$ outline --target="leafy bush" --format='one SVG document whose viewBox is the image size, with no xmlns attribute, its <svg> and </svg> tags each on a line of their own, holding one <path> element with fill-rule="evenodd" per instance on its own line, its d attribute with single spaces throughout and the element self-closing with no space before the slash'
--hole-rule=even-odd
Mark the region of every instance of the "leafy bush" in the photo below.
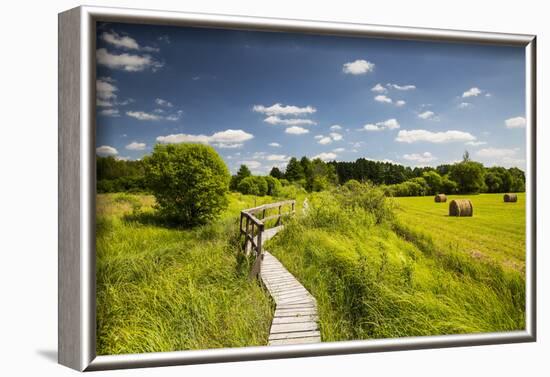
<svg viewBox="0 0 550 377">
<path fill-rule="evenodd" d="M 273 177 L 274 176 L 268 176 L 264 177 L 265 181 L 266 181 L 267 187 L 267 195 L 274 196 L 278 196 L 282 186 L 278 179 Z"/>
<path fill-rule="evenodd" d="M 382 190 L 369 183 L 360 183 L 355 180 L 350 180 L 336 191 L 336 195 L 343 207 L 347 209 L 354 209 L 359 208 L 374 216 L 378 224 L 390 219 L 393 218 L 393 214 L 391 206 L 387 200 Z"/>
<path fill-rule="evenodd" d="M 155 196 L 160 213 L 169 219 L 186 226 L 192 226 L 206 223 L 217 217 L 223 209 L 227 208 L 228 200 L 226 196 L 230 179 L 230 174 L 224 162 L 212 147 L 199 144 L 181 144 L 161 145 L 156 145 L 152 154 L 144 158 L 146 179 L 150 189 Z"/>
<path fill-rule="evenodd" d="M 241 180 L 236 189 L 243 194 L 253 195 L 260 196 L 265 196 L 268 191 L 268 185 L 265 178 L 260 176 L 251 176 L 245 178 Z"/>
</svg>

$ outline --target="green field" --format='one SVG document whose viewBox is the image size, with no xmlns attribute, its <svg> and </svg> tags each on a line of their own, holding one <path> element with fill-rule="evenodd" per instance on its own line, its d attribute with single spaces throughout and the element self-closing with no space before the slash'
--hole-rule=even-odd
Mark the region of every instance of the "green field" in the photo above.
<svg viewBox="0 0 550 377">
<path fill-rule="evenodd" d="M 524 328 L 525 284 L 524 272 L 525 254 L 525 197 L 520 194 L 518 203 L 503 203 L 501 194 L 473 196 L 474 218 L 451 218 L 447 216 L 448 204 L 435 204 L 432 197 L 395 198 L 382 204 L 367 200 L 351 207 L 330 191 L 308 195 L 309 209 L 306 216 L 301 213 L 303 194 L 297 202 L 298 216 L 287 223 L 287 227 L 266 245 L 318 300 L 322 337 L 324 341 L 518 330 Z M 258 282 L 247 280 L 251 261 L 243 257 L 238 239 L 238 217 L 241 209 L 279 200 L 268 197 L 255 197 L 231 193 L 229 208 L 212 224 L 186 229 L 172 227 L 156 217 L 151 196 L 123 194 L 102 194 L 97 197 L 97 322 L 99 354 L 135 353 L 260 345 L 266 344 L 273 311 L 271 298 Z"/>
</svg>

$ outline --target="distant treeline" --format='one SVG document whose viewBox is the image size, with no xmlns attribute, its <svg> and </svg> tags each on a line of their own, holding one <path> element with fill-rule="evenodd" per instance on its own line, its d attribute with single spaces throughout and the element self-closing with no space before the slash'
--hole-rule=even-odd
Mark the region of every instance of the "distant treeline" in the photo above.
<svg viewBox="0 0 550 377">
<path fill-rule="evenodd" d="M 370 182 L 381 187 L 388 196 L 419 196 L 440 193 L 452 194 L 457 193 L 461 194 L 486 192 L 490 193 L 517 192 L 525 192 L 525 174 L 520 168 L 485 167 L 480 163 L 471 160 L 469 154 L 465 152 L 462 161 L 454 164 L 445 164 L 434 167 L 417 167 L 413 168 L 394 163 L 377 161 L 360 158 L 353 162 L 341 162 L 337 161 L 325 162 L 319 159 L 310 159 L 306 157 L 290 159 L 284 171 L 276 167 L 272 168 L 268 177 L 253 176 L 246 165 L 242 165 L 237 173 L 231 179 L 230 190 L 257 195 L 274 195 L 290 187 L 305 190 L 309 192 L 322 191 L 339 184 L 343 184 L 351 180 L 362 182 Z M 128 161 L 118 160 L 112 157 L 97 157 L 97 189 L 98 193 L 113 192 L 140 192 L 147 191 L 147 183 L 144 178 L 145 169 L 142 161 Z"/>
</svg>

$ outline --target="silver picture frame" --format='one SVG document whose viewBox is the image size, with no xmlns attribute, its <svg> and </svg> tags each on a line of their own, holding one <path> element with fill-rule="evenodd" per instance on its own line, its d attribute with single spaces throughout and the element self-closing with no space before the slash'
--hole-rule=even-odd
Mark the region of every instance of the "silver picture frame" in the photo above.
<svg viewBox="0 0 550 377">
<path fill-rule="evenodd" d="M 146 367 L 343 354 L 526 342 L 536 341 L 536 35 L 527 35 L 416 28 L 223 15 L 81 6 L 59 14 L 59 208 L 58 307 L 59 319 L 58 346 L 59 364 L 81 371 Z M 300 33 L 410 40 L 517 46 L 525 48 L 526 68 L 526 155 L 526 322 L 524 331 L 459 335 L 450 335 L 336 342 L 301 345 L 220 349 L 100 356 L 96 356 L 95 271 L 95 46 L 96 25 L 97 21 L 105 21 L 160 25 L 169 25 L 262 31 L 280 31 Z"/>
</svg>

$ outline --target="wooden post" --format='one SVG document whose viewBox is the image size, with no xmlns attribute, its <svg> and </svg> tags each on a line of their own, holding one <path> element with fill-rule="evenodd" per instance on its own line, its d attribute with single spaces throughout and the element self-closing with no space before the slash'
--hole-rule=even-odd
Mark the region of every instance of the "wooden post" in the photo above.
<svg viewBox="0 0 550 377">
<path fill-rule="evenodd" d="M 244 250 L 246 255 L 250 254 L 249 253 L 249 226 L 250 220 L 248 216 L 246 216 L 246 222 L 245 239 Z"/>
</svg>

